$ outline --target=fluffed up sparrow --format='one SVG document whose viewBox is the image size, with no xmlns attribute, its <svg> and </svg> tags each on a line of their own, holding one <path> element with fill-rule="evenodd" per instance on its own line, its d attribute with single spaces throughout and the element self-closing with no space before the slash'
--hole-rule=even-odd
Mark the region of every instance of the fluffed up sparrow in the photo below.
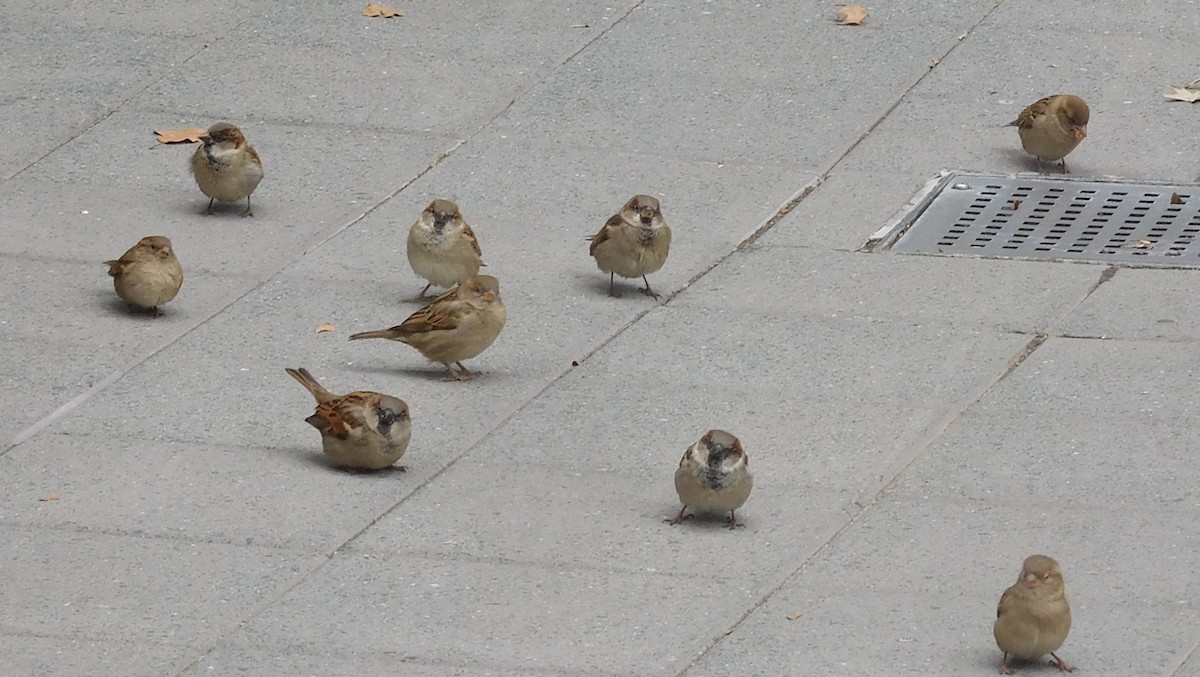
<svg viewBox="0 0 1200 677">
<path fill-rule="evenodd" d="M 236 202 L 245 198 L 248 205 L 242 216 L 253 216 L 250 196 L 264 176 L 261 160 L 254 148 L 248 143 L 240 129 L 232 124 L 221 122 L 210 127 L 206 134 L 200 136 L 202 143 L 191 156 L 190 168 L 201 191 L 211 199 L 205 213 L 212 214 L 214 200 L 225 202 Z"/>
<path fill-rule="evenodd" d="M 707 432 L 701 439 L 686 450 L 681 459 L 675 474 L 675 487 L 683 506 L 676 518 L 665 520 L 673 526 L 694 515 L 685 513 L 689 505 L 696 511 L 715 513 L 729 512 L 728 529 L 745 526 L 737 522 L 735 510 L 741 507 L 749 497 L 753 484 L 753 479 L 748 467 L 748 460 L 740 440 L 726 431 L 713 429 Z"/>
<path fill-rule="evenodd" d="M 1016 119 L 1005 126 L 1016 126 L 1024 151 L 1036 157 L 1039 173 L 1043 172 L 1042 161 L 1059 161 L 1062 173 L 1068 173 L 1065 157 L 1086 137 L 1090 113 L 1087 104 L 1077 95 L 1059 94 L 1043 98 L 1025 108 Z"/>
<path fill-rule="evenodd" d="M 416 222 L 411 226 L 407 241 L 407 257 L 414 272 L 429 283 L 417 296 L 416 300 L 423 299 L 430 286 L 451 287 L 477 274 L 484 264 L 481 259 L 481 250 L 476 237 L 455 203 L 445 199 L 435 199 L 425 208 Z"/>
<path fill-rule="evenodd" d="M 108 274 L 113 277 L 114 287 L 119 297 L 131 305 L 150 310 L 155 317 L 161 314 L 157 307 L 175 298 L 183 283 L 183 271 L 176 257 L 169 239 L 163 236 L 148 236 L 143 238 L 118 259 L 104 262 L 109 268 Z"/>
<path fill-rule="evenodd" d="M 436 298 L 432 303 L 409 316 L 402 324 L 388 329 L 359 333 L 349 336 L 350 340 L 381 338 L 405 343 L 415 348 L 429 360 L 443 364 L 453 378 L 461 381 L 470 380 L 473 376 L 460 361 L 477 356 L 493 343 L 504 327 L 507 317 L 506 309 L 499 296 L 499 282 L 495 277 L 477 274 Z"/>
<path fill-rule="evenodd" d="M 610 218 L 596 234 L 588 239 L 592 242 L 588 252 L 595 258 L 597 266 L 601 271 L 610 273 L 610 296 L 620 297 L 614 286 L 614 275 L 618 274 L 626 278 L 643 277 L 646 287 L 640 291 L 645 295 L 658 298 L 658 294 L 651 289 L 646 275 L 658 271 L 666 261 L 671 241 L 671 230 L 662 218 L 659 200 L 651 196 L 638 194 L 632 197 L 617 214 Z"/>
<path fill-rule="evenodd" d="M 411 439 L 411 419 L 408 405 L 398 398 L 370 391 L 355 391 L 343 396 L 336 395 L 327 390 L 304 368 L 297 369 L 287 368 L 286 371 L 305 387 L 318 401 L 315 413 L 304 419 L 321 433 L 324 452 L 336 466 L 351 470 L 378 470 L 390 467 L 404 455 Z"/>
<path fill-rule="evenodd" d="M 1025 559 L 1018 581 L 1005 591 L 999 601 L 994 629 L 995 642 L 1004 654 L 999 672 L 1012 675 L 1014 671 L 1009 664 L 1009 655 L 1031 661 L 1049 653 L 1053 663 L 1060 671 L 1071 672 L 1075 669 L 1054 653 L 1067 638 L 1071 625 L 1071 613 L 1066 597 L 1061 567 L 1057 561 L 1045 555 L 1034 555 Z"/>
</svg>

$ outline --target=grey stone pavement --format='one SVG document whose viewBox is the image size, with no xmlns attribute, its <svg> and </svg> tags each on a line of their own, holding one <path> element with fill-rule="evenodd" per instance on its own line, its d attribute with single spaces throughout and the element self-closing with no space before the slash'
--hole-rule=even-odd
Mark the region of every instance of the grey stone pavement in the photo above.
<svg viewBox="0 0 1200 677">
<path fill-rule="evenodd" d="M 1091 135 L 1070 158 L 1075 175 L 1193 182 L 1200 173 L 1200 107 L 1163 100 L 1167 86 L 1195 78 L 1200 8 L 1193 0 L 1133 3 L 956 0 L 879 3 L 863 28 L 835 26 L 833 2 L 490 2 L 395 0 L 403 19 L 366 19 L 360 2 L 5 2 L 0 27 L 0 281 L 5 291 L 0 309 L 0 675 L 992 675 L 1001 657 L 990 634 L 996 601 L 1029 553 L 1046 552 L 1063 562 L 1076 623 L 1060 654 L 1087 675 L 1200 676 L 1200 464 L 1196 456 L 1200 323 L 1197 272 L 1097 265 L 910 256 L 856 251 L 941 169 L 1031 172 L 1013 130 L 1000 127 L 1036 97 L 1078 92 L 1092 104 Z M 459 385 L 404 345 L 346 341 L 349 333 L 399 323 L 420 284 L 404 259 L 406 229 L 433 195 L 456 199 L 475 228 L 511 315 L 501 339 L 469 364 L 481 377 Z M 305 365 L 333 390 L 374 389 L 407 399 L 416 426 L 405 473 L 352 476 L 329 467 L 308 424 L 312 398 L 282 371 Z M 583 240 L 635 192 L 658 194 L 676 237 L 667 265 L 650 280 L 665 298 L 609 298 Z M 671 477 L 683 449 L 711 426 L 743 438 L 757 482 L 735 533 L 715 519 L 663 525 L 678 508 Z M 211 217 L 185 165 L 191 147 L 156 145 L 150 130 L 206 126 L 223 119 L 242 126 L 267 168 L 250 220 L 230 206 Z M 181 294 L 158 320 L 126 313 L 101 265 L 150 233 L 170 236 L 188 275 Z M 1020 674 L 1058 674 L 1046 663 Z"/>
</svg>

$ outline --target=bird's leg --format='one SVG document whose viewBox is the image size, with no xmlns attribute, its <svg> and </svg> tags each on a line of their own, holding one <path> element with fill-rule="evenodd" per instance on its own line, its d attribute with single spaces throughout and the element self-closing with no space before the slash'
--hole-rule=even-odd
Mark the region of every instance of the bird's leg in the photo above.
<svg viewBox="0 0 1200 677">
<path fill-rule="evenodd" d="M 156 306 L 150 309 L 151 314 L 152 318 L 160 317 L 165 314 Z"/>
<path fill-rule="evenodd" d="M 730 518 L 726 526 L 729 529 L 733 530 L 739 527 L 744 527 L 745 525 L 741 523 L 737 522 L 734 510 L 730 510 Z"/>
<path fill-rule="evenodd" d="M 206 210 L 205 215 L 211 215 L 214 213 L 213 209 L 213 205 L 216 198 L 210 198 L 210 201 Z"/>
<path fill-rule="evenodd" d="M 432 282 L 430 282 L 411 300 L 417 302 L 423 302 L 427 298 L 426 293 L 432 284 Z"/>
<path fill-rule="evenodd" d="M 443 363 L 449 371 L 449 374 L 452 379 L 458 381 L 468 381 L 473 378 L 473 374 L 459 363 L 457 363 L 458 369 L 453 365 L 449 363 Z"/>
<path fill-rule="evenodd" d="M 671 519 L 664 519 L 663 521 L 672 525 L 677 525 L 687 519 L 693 518 L 695 516 L 690 514 L 685 515 L 685 513 L 687 506 L 685 503 L 675 518 Z"/>
<path fill-rule="evenodd" d="M 1052 661 L 1051 661 L 1053 665 L 1063 672 L 1071 672 L 1075 671 L 1075 667 L 1071 666 L 1051 651 Z"/>
<path fill-rule="evenodd" d="M 254 215 L 249 196 L 247 196 L 247 208 L 243 213 L 243 217 L 253 217 Z"/>
<path fill-rule="evenodd" d="M 1069 172 L 1066 162 L 1065 157 L 1060 160 L 1060 165 L 1061 173 L 1065 174 Z"/>
<path fill-rule="evenodd" d="M 1046 172 L 1044 169 L 1040 156 L 1035 156 L 1038 172 L 1040 174 L 1045 174 Z"/>
<path fill-rule="evenodd" d="M 1003 655 L 1002 662 L 999 670 L 1001 674 L 1010 675 L 1014 674 L 1013 668 L 1009 665 L 1008 660 L 1008 654 L 1006 651 Z"/>
<path fill-rule="evenodd" d="M 621 298 L 621 294 L 615 290 L 615 282 L 614 284 L 615 273 L 610 273 L 610 284 L 609 295 L 614 298 Z"/>
<path fill-rule="evenodd" d="M 659 294 L 655 293 L 650 287 L 648 280 L 644 274 L 643 279 L 646 285 L 645 288 L 640 290 L 642 294 L 655 298 L 656 300 L 659 298 Z"/>
</svg>

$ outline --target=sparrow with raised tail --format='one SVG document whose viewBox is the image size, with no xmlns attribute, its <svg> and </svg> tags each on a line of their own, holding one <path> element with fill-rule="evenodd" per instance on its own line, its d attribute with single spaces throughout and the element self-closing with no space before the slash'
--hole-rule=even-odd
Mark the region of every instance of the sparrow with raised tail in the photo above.
<svg viewBox="0 0 1200 677">
<path fill-rule="evenodd" d="M 183 272 L 173 250 L 171 241 L 163 236 L 149 236 L 143 238 L 118 259 L 104 262 L 109 268 L 108 274 L 113 277 L 114 288 L 119 297 L 131 305 L 150 310 L 155 317 L 161 314 L 157 307 L 174 299 L 181 287 L 183 280 Z"/>
<path fill-rule="evenodd" d="M 478 274 L 481 266 L 485 266 L 481 259 L 481 250 L 475 234 L 463 217 L 459 208 L 454 202 L 444 199 L 435 199 L 425 208 L 416 222 L 411 226 L 407 242 L 407 256 L 413 271 L 428 282 L 414 300 L 423 299 L 430 286 L 451 287 Z"/>
<path fill-rule="evenodd" d="M 626 278 L 643 277 L 646 286 L 641 292 L 656 299 L 660 296 L 651 289 L 646 275 L 658 271 L 666 261 L 671 241 L 671 230 L 662 218 L 659 200 L 651 196 L 638 194 L 632 197 L 617 214 L 610 218 L 605 224 L 590 240 L 589 253 L 595 258 L 597 266 L 601 271 L 610 273 L 610 295 L 619 298 L 614 286 L 614 275 L 618 274 Z"/>
<path fill-rule="evenodd" d="M 1043 173 L 1042 161 L 1059 161 L 1062 173 L 1068 173 L 1065 157 L 1086 137 L 1090 111 L 1086 103 L 1077 95 L 1059 94 L 1043 98 L 1025 108 L 1014 121 L 1005 126 L 1016 126 L 1024 151 L 1036 157 L 1039 173 Z"/>
<path fill-rule="evenodd" d="M 350 470 L 378 470 L 390 467 L 405 454 L 411 438 L 411 419 L 408 405 L 398 398 L 370 391 L 355 391 L 343 396 L 336 395 L 327 390 L 304 368 L 297 369 L 287 368 L 286 371 L 306 388 L 318 402 L 315 412 L 305 420 L 321 433 L 324 453 L 339 467 Z M 404 465 L 398 470 L 405 471 Z"/>
<path fill-rule="evenodd" d="M 453 378 L 461 381 L 470 380 L 474 376 L 463 366 L 462 361 L 479 355 L 495 341 L 505 324 L 507 317 L 506 309 L 499 296 L 499 282 L 494 276 L 478 275 L 466 280 L 437 298 L 432 303 L 409 316 L 402 324 L 388 329 L 359 333 L 349 336 L 350 340 L 381 338 L 405 343 L 415 348 L 429 360 L 443 364 Z"/>
<path fill-rule="evenodd" d="M 1071 613 L 1066 597 L 1061 567 L 1057 561 L 1045 555 L 1032 555 L 1025 560 L 1017 582 L 1005 591 L 999 601 L 994 629 L 994 638 L 1003 655 L 1000 673 L 1012 675 L 1014 671 L 1009 664 L 1009 655 L 1031 661 L 1049 653 L 1053 663 L 1060 671 L 1071 672 L 1075 669 L 1054 653 L 1067 638 L 1071 625 Z"/>
<path fill-rule="evenodd" d="M 264 176 L 261 160 L 254 148 L 248 143 L 240 129 L 232 124 L 222 122 L 212 125 L 205 134 L 200 136 L 202 143 L 191 156 L 190 168 L 201 191 L 211 199 L 205 213 L 212 214 L 214 201 L 235 202 L 246 199 L 247 207 L 242 216 L 253 216 L 250 196 Z"/>
<path fill-rule="evenodd" d="M 703 437 L 684 452 L 675 475 L 675 487 L 683 506 L 675 518 L 665 520 L 673 526 L 694 515 L 685 513 L 689 505 L 701 512 L 720 513 L 729 512 L 728 529 L 745 526 L 737 522 L 735 511 L 742 506 L 749 497 L 753 484 L 753 479 L 748 467 L 748 459 L 739 439 L 726 431 L 713 429 L 707 432 Z"/>
</svg>

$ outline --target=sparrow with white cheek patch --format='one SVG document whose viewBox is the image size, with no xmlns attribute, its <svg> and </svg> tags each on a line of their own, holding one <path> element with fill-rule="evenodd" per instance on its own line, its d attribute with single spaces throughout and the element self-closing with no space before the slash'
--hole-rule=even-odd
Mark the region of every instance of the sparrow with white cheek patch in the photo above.
<svg viewBox="0 0 1200 677">
<path fill-rule="evenodd" d="M 686 450 L 675 473 L 675 486 L 683 507 L 674 519 L 664 520 L 673 525 L 693 516 L 685 513 L 689 505 L 698 511 L 714 513 L 729 512 L 728 529 L 745 526 L 737 522 L 735 510 L 741 507 L 749 497 L 753 484 L 753 479 L 748 467 L 748 460 L 739 438 L 725 431 L 713 429 L 707 432 L 701 439 Z"/>
<path fill-rule="evenodd" d="M 646 275 L 658 271 L 664 264 L 667 258 L 671 241 L 671 230 L 663 219 L 658 199 L 647 195 L 635 195 L 624 206 L 619 213 L 610 218 L 596 234 L 588 239 L 592 242 L 588 252 L 595 258 L 598 269 L 610 273 L 610 295 L 619 298 L 614 286 L 614 275 L 630 278 L 643 277 L 646 287 L 640 291 L 645 295 L 658 298 L 658 294 L 651 289 Z"/>
<path fill-rule="evenodd" d="M 413 271 L 428 282 L 424 289 L 417 295 L 416 300 L 423 299 L 430 286 L 451 287 L 477 274 L 484 264 L 481 259 L 481 250 L 476 237 L 455 203 L 445 199 L 435 199 L 428 205 L 410 229 L 407 242 L 407 256 Z"/>
<path fill-rule="evenodd" d="M 222 122 L 212 125 L 205 134 L 200 136 L 202 143 L 191 156 L 190 168 L 200 189 L 210 200 L 206 213 L 213 214 L 213 201 L 236 202 L 246 198 L 247 207 L 242 216 L 254 216 L 249 197 L 264 176 L 261 160 L 255 150 L 247 141 L 239 128 L 231 124 Z"/>
<path fill-rule="evenodd" d="M 285 370 L 305 387 L 319 402 L 314 413 L 305 420 L 321 433 L 324 453 L 339 467 L 349 470 L 378 470 L 390 467 L 406 453 L 411 437 L 411 420 L 408 405 L 400 399 L 371 391 L 355 391 L 343 396 L 336 395 L 327 390 L 304 368 Z"/>
<path fill-rule="evenodd" d="M 1017 582 L 1005 591 L 999 601 L 994 629 L 994 636 L 998 646 L 1004 654 L 999 672 L 1012 675 L 1014 671 L 1009 664 L 1009 655 L 1031 661 L 1049 653 L 1053 663 L 1060 671 L 1071 672 L 1075 669 L 1054 653 L 1067 638 L 1071 625 L 1071 612 L 1066 598 L 1061 566 L 1053 559 L 1043 555 L 1033 555 L 1026 559 Z"/>
<path fill-rule="evenodd" d="M 468 279 L 440 296 L 429 305 L 414 313 L 401 324 L 388 329 L 359 333 L 349 336 L 350 340 L 382 338 L 405 343 L 415 348 L 430 360 L 444 365 L 455 380 L 470 380 L 473 376 L 460 361 L 478 356 L 495 341 L 505 324 L 507 317 L 506 309 L 499 296 L 499 282 L 494 276 L 478 275 Z"/>
<path fill-rule="evenodd" d="M 155 317 L 161 315 L 157 307 L 174 299 L 181 287 L 183 280 L 183 271 L 174 253 L 170 240 L 162 236 L 149 236 L 143 238 L 118 259 L 104 262 L 109 268 L 109 275 L 113 277 L 114 287 L 119 297 L 131 305 L 150 310 Z"/>
<path fill-rule="evenodd" d="M 1043 172 L 1042 161 L 1061 161 L 1061 172 L 1068 173 L 1065 157 L 1087 136 L 1087 127 L 1090 117 L 1090 110 L 1082 99 L 1075 95 L 1059 94 L 1043 98 L 1024 109 L 1017 118 L 1005 126 L 1016 126 L 1024 151 L 1036 157 L 1039 173 Z"/>
</svg>

